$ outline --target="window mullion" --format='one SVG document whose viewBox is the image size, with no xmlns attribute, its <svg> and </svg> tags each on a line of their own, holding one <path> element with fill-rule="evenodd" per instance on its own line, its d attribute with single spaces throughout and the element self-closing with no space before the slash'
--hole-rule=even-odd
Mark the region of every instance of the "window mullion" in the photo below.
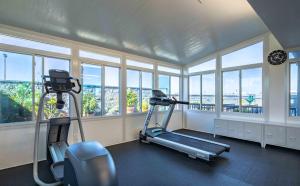
<svg viewBox="0 0 300 186">
<path fill-rule="evenodd" d="M 102 65 L 101 68 L 101 115 L 102 117 L 105 113 L 105 66 Z"/>
<path fill-rule="evenodd" d="M 242 71 L 240 68 L 239 73 L 239 112 L 242 112 Z"/>
<path fill-rule="evenodd" d="M 203 84 L 202 81 L 202 73 L 199 78 L 200 78 L 200 108 L 198 109 L 202 110 L 202 87 L 203 89 L 202 84 Z"/>
<path fill-rule="evenodd" d="M 36 116 L 35 118 L 35 55 L 32 55 L 32 120 L 35 120 Z"/>
<path fill-rule="evenodd" d="M 139 98 L 140 106 L 139 104 L 140 110 L 141 113 L 142 111 L 142 71 L 139 71 Z"/>
<path fill-rule="evenodd" d="M 44 56 L 41 56 L 42 60 L 42 76 L 46 75 L 45 74 L 45 73 L 44 70 L 45 72 L 44 65 L 45 67 L 44 62 Z M 42 85 L 41 90 L 42 94 L 44 94 L 43 79 L 40 80 L 42 81 L 41 84 L 42 82 L 41 87 Z M 45 114 L 43 109 L 42 111 L 42 115 L 41 113 L 43 119 L 44 117 L 45 119 Z"/>
<path fill-rule="evenodd" d="M 169 97 L 171 97 L 171 80 L 172 76 L 169 76 Z"/>
</svg>

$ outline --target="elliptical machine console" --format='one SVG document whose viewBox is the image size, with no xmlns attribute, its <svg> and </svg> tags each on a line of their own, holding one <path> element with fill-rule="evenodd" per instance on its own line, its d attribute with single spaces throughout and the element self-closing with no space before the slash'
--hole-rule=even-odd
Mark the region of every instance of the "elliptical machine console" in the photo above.
<svg viewBox="0 0 300 186">
<path fill-rule="evenodd" d="M 71 77 L 67 71 L 55 70 L 49 70 L 49 76 L 43 76 L 43 82 L 46 92 L 41 95 L 38 112 L 36 120 L 36 125 L 34 147 L 33 175 L 35 182 L 39 185 L 59 185 L 61 184 L 70 186 L 77 185 L 84 185 L 106 186 L 117 185 L 117 180 L 115 166 L 112 158 L 109 152 L 99 143 L 95 141 L 85 141 L 78 104 L 75 95 L 81 93 L 81 86 L 79 80 Z M 67 94 L 71 96 L 75 105 L 76 117 L 65 117 L 53 118 L 46 120 L 42 120 L 42 114 L 45 97 L 51 93 L 56 94 L 57 99 L 56 108 L 61 109 L 64 107 L 63 94 Z M 39 178 L 38 171 L 39 150 L 40 138 L 40 127 L 43 122 L 47 124 L 46 140 L 47 152 L 47 159 L 50 164 L 50 170 L 56 182 L 52 183 L 46 183 Z M 78 121 L 80 136 L 82 142 L 69 145 L 68 142 L 68 135 L 70 126 L 72 121 Z"/>
</svg>

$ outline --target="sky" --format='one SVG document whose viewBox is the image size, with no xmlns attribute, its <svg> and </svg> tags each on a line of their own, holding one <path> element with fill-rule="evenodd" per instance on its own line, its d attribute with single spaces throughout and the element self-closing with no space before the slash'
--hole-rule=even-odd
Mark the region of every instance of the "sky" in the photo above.
<svg viewBox="0 0 300 186">
<path fill-rule="evenodd" d="M 262 63 L 263 61 L 263 42 L 260 42 L 255 44 L 241 49 L 222 56 L 222 68 L 234 67 L 237 66 L 253 64 Z"/>
</svg>

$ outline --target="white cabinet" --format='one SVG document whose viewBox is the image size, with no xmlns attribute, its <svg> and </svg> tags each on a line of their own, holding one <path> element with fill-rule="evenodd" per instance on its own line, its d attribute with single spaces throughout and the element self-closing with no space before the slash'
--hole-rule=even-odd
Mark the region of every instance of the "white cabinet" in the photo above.
<svg viewBox="0 0 300 186">
<path fill-rule="evenodd" d="M 229 122 L 228 123 L 228 136 L 232 137 L 237 138 L 243 139 L 244 136 L 243 131 L 243 123 L 242 123 L 238 121 L 231 121 Z"/>
<path fill-rule="evenodd" d="M 262 131 L 262 127 L 261 124 L 252 123 L 248 122 L 245 122 L 244 125 L 244 139 L 257 142 L 261 142 Z"/>
<path fill-rule="evenodd" d="M 289 127 L 287 128 L 286 143 L 287 147 L 300 150 L 300 128 L 293 128 Z"/>
<path fill-rule="evenodd" d="M 214 120 L 215 128 L 215 135 L 227 136 L 229 137 L 262 143 L 261 144 L 263 148 L 266 145 L 273 145 L 290 148 L 300 150 L 300 125 L 294 125 L 282 123 L 275 123 L 259 121 L 235 120 L 231 119 L 219 118 Z"/>
<path fill-rule="evenodd" d="M 261 142 L 262 136 L 262 124 L 253 122 L 247 122 L 235 120 L 217 119 L 215 119 L 215 134 L 218 135 L 226 136 L 241 139 L 243 139 L 256 142 Z"/>
<path fill-rule="evenodd" d="M 266 124 L 265 129 L 265 134 L 264 136 L 265 140 L 265 144 L 268 144 L 281 146 L 285 146 L 286 142 L 286 128 L 281 126 L 269 125 L 268 127 Z"/>
<path fill-rule="evenodd" d="M 225 120 L 215 120 L 215 134 L 220 135 L 227 136 L 228 128 L 227 121 Z"/>
</svg>

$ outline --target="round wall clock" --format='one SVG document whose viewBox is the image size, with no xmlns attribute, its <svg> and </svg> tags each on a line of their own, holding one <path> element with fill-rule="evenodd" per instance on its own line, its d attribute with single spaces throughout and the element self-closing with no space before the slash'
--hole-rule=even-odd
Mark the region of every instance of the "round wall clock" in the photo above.
<svg viewBox="0 0 300 186">
<path fill-rule="evenodd" d="M 271 52 L 268 57 L 268 62 L 273 65 L 279 65 L 283 63 L 287 60 L 287 53 L 285 51 L 281 50 L 276 50 L 272 52 Z"/>
</svg>

